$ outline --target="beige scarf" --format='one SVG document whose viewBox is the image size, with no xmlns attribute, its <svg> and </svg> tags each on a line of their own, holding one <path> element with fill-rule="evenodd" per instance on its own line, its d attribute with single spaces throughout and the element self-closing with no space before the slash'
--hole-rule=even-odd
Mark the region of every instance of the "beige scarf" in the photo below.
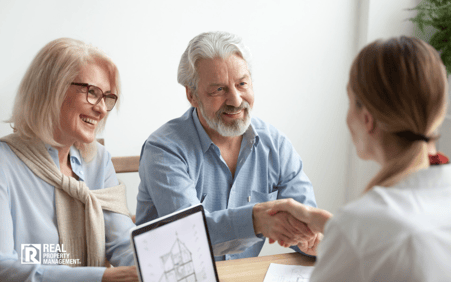
<svg viewBox="0 0 451 282">
<path fill-rule="evenodd" d="M 24 140 L 16 134 L 11 134 L 0 139 L 8 144 L 12 150 L 28 167 L 34 174 L 49 184 L 55 187 L 55 200 L 57 221 L 60 244 L 63 244 L 69 259 L 79 259 L 81 264 L 66 264 L 72 266 L 105 266 L 105 227 L 103 213 L 103 209 L 129 216 L 130 215 L 125 203 L 125 188 L 123 184 L 108 188 L 96 190 L 90 190 L 85 183 L 74 178 L 63 175 L 53 161 L 44 144 L 41 140 Z"/>
</svg>

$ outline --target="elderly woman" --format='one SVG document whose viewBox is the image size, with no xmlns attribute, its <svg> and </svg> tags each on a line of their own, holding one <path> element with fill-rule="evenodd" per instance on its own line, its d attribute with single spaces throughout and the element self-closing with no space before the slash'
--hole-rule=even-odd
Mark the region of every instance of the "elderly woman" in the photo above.
<svg viewBox="0 0 451 282">
<path fill-rule="evenodd" d="M 290 209 L 279 202 L 271 213 L 284 210 L 290 212 L 300 220 L 306 222 L 312 231 L 324 232 L 324 239 L 319 245 L 317 261 L 310 281 L 449 281 L 451 274 L 449 263 L 451 259 L 451 165 L 445 164 L 430 166 L 428 155 L 428 143 L 437 138 L 433 133 L 444 120 L 448 101 L 446 72 L 438 54 L 430 45 L 418 39 L 407 37 L 401 37 L 371 43 L 358 54 L 352 65 L 347 89 L 349 101 L 347 123 L 359 157 L 366 160 L 373 160 L 381 164 L 381 170 L 370 182 L 361 198 L 343 208 L 333 217 L 326 211 L 307 207 L 288 199 Z"/>
<path fill-rule="evenodd" d="M 129 230 L 134 227 L 125 204 L 125 189 L 117 180 L 109 153 L 95 139 L 96 133 L 104 127 L 108 115 L 120 97 L 119 76 L 116 66 L 102 51 L 77 40 L 62 38 L 50 42 L 37 54 L 21 82 L 10 121 L 13 125 L 14 133 L 2 138 L 0 142 L 0 281 L 138 281 L 129 239 Z M 113 265 L 123 267 L 105 268 L 105 258 Z"/>
</svg>

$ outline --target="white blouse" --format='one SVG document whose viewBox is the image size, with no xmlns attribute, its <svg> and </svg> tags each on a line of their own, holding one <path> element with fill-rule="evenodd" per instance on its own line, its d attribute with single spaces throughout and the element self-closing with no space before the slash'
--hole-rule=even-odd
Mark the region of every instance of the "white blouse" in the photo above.
<svg viewBox="0 0 451 282">
<path fill-rule="evenodd" d="M 324 238 L 319 247 L 316 265 L 310 281 L 426 281 L 451 281 L 451 165 L 438 165 L 412 174 L 393 187 L 386 188 L 376 186 L 358 200 L 344 207 L 326 224 Z"/>
</svg>

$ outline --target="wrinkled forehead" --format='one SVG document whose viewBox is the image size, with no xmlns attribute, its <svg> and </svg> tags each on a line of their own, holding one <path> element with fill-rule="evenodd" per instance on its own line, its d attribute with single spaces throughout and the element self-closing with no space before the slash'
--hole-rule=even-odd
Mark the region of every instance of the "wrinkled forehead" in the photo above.
<svg viewBox="0 0 451 282">
<path fill-rule="evenodd" d="M 247 62 L 238 55 L 234 54 L 224 59 L 219 57 L 211 59 L 202 59 L 198 61 L 197 68 L 198 73 L 199 77 L 199 81 L 203 81 L 228 80 L 235 80 L 248 76 L 250 79 L 250 74 Z"/>
</svg>

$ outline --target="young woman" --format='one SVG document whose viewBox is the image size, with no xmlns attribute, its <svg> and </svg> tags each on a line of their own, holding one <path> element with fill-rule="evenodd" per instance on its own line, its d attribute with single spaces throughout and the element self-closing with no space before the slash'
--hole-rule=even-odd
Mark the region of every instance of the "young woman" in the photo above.
<svg viewBox="0 0 451 282">
<path fill-rule="evenodd" d="M 451 209 L 451 164 L 429 166 L 428 143 L 438 137 L 433 134 L 443 121 L 446 113 L 448 90 L 445 67 L 434 48 L 419 39 L 403 36 L 383 41 L 375 41 L 364 48 L 355 59 L 352 65 L 347 89 L 349 102 L 347 124 L 359 157 L 366 160 L 375 160 L 382 168 L 366 187 L 364 195 L 356 201 L 346 206 L 333 216 L 326 211 L 307 207 L 288 199 L 288 209 L 284 203 L 275 206 L 271 213 L 278 211 L 288 211 L 307 224 L 313 232 L 324 232 L 324 239 L 319 245 L 316 265 L 310 281 L 448 281 L 451 277 Z"/>
</svg>

